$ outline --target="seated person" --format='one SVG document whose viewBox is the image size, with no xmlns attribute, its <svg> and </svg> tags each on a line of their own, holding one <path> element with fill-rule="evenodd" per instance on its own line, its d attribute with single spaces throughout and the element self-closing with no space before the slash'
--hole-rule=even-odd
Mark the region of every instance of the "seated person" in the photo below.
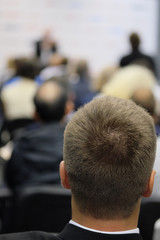
<svg viewBox="0 0 160 240">
<path fill-rule="evenodd" d="M 14 190 L 26 186 L 31 185 L 35 185 L 47 183 L 54 184 L 60 182 L 59 171 L 59 164 L 63 157 L 63 136 L 65 125 L 65 116 L 72 110 L 73 104 L 68 99 L 68 95 L 66 89 L 58 81 L 51 80 L 47 81 L 39 87 L 34 98 L 34 102 L 36 110 L 35 115 L 36 123 L 28 126 L 21 136 L 15 140 L 14 145 L 13 151 L 10 158 L 7 162 L 5 172 L 5 179 L 9 187 Z"/>
<path fill-rule="evenodd" d="M 137 224 L 142 196 L 147 197 L 151 196 L 155 172 L 153 169 L 156 145 L 156 136 L 153 121 L 150 115 L 140 107 L 130 100 L 125 100 L 109 96 L 104 97 L 96 98 L 77 111 L 69 122 L 64 133 L 64 161 L 61 162 L 60 167 L 61 182 L 66 189 L 70 188 L 72 193 L 72 219 L 57 236 L 52 233 L 38 232 L 30 232 L 7 234 L 0 234 L 0 240 L 22 239 L 29 240 L 29 239 L 68 240 L 76 239 L 81 240 L 112 240 L 142 240 Z"/>
<path fill-rule="evenodd" d="M 159 117 L 157 111 L 156 113 L 156 108 L 159 107 L 158 102 L 157 104 L 156 99 L 152 90 L 144 87 L 145 88 L 139 88 L 136 90 L 135 91 L 131 97 L 131 101 L 132 100 L 137 104 L 145 109 L 152 117 L 155 124 L 156 135 L 159 136 L 160 136 L 160 126 L 158 121 Z"/>
<path fill-rule="evenodd" d="M 75 106 L 75 110 L 92 100 L 96 95 L 96 92 L 92 90 L 92 78 L 90 75 L 89 68 L 86 60 L 79 60 L 77 63 L 75 70 L 75 73 L 71 76 L 75 76 L 72 79 L 71 83 L 73 91 L 73 92 L 75 95 L 75 101 L 74 99 Z"/>
<path fill-rule="evenodd" d="M 4 116 L 7 121 L 11 120 L 23 118 L 31 118 L 33 117 L 34 109 L 34 105 L 32 100 L 37 88 L 37 84 L 34 79 L 35 78 L 38 71 L 34 63 L 29 59 L 24 58 L 20 58 L 15 60 L 16 64 L 16 69 L 15 76 L 4 83 L 2 87 L 1 94 L 1 98 L 3 106 L 4 112 Z"/>
</svg>

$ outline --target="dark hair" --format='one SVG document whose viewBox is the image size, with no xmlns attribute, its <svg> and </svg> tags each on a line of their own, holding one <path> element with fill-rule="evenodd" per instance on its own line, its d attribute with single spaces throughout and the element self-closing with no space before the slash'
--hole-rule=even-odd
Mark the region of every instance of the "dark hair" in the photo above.
<svg viewBox="0 0 160 240">
<path fill-rule="evenodd" d="M 52 80 L 47 80 L 47 81 L 43 83 L 44 84 L 40 86 L 34 98 L 34 102 L 35 104 L 36 110 L 41 119 L 45 122 L 57 121 L 61 120 L 65 113 L 65 110 L 66 102 L 68 98 L 67 93 L 65 90 L 64 86 L 56 81 Z M 49 101 L 47 98 L 47 92 L 45 93 L 43 93 L 43 98 L 41 95 L 40 97 L 40 92 L 47 84 L 52 91 L 53 89 L 53 95 Z M 54 89 L 57 89 L 58 93 L 55 97 L 54 95 L 56 90 Z"/>
<path fill-rule="evenodd" d="M 22 58 L 17 58 L 15 61 L 16 68 L 16 72 L 15 75 L 18 76 L 24 77 L 28 78 L 33 79 L 38 75 L 39 71 L 38 67 L 34 61 L 30 59 Z"/>
<path fill-rule="evenodd" d="M 130 35 L 130 39 L 129 37 L 131 45 L 133 50 L 138 50 L 140 42 L 140 38 L 138 34 L 137 33 L 133 33 Z"/>
</svg>

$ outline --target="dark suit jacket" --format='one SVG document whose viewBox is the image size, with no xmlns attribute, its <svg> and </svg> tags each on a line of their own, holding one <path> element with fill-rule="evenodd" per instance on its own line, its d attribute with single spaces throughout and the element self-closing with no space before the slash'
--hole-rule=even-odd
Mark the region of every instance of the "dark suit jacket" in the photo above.
<svg viewBox="0 0 160 240">
<path fill-rule="evenodd" d="M 120 66 L 123 67 L 128 65 L 132 63 L 135 63 L 146 66 L 147 67 L 155 73 L 153 74 L 156 74 L 155 63 L 153 58 L 152 57 L 145 54 L 144 54 L 138 50 L 136 51 L 132 51 L 131 54 L 129 54 L 121 58 L 120 62 Z"/>
<path fill-rule="evenodd" d="M 11 189 L 16 190 L 22 188 L 26 186 L 33 186 L 43 184 L 60 184 L 59 167 L 60 162 L 63 158 L 63 137 L 65 126 L 56 121 L 52 123 L 40 124 L 36 123 L 27 127 L 27 128 L 20 137 L 15 140 L 14 144 L 14 148 L 10 159 L 5 166 L 5 179 L 8 185 Z"/>
<path fill-rule="evenodd" d="M 39 58 L 41 54 L 41 49 L 42 51 L 41 46 L 42 41 L 40 40 L 41 41 L 37 41 L 35 44 L 35 53 L 36 57 L 38 57 Z M 53 45 L 50 50 L 51 50 L 52 53 L 55 53 L 57 51 L 57 47 L 56 44 L 53 44 Z"/>
<path fill-rule="evenodd" d="M 0 240 L 142 240 L 142 238 L 140 234 L 123 234 L 119 235 L 119 234 L 114 235 L 110 234 L 103 234 L 90 231 L 77 227 L 71 224 L 67 224 L 63 231 L 57 235 L 52 233 L 39 232 L 37 231 L 20 233 L 6 234 L 4 234 L 0 235 Z"/>
</svg>

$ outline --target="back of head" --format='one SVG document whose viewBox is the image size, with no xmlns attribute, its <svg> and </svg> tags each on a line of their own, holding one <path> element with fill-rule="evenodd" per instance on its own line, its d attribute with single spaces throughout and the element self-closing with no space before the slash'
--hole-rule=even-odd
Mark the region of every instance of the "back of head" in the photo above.
<svg viewBox="0 0 160 240">
<path fill-rule="evenodd" d="M 34 79 L 37 75 L 39 71 L 39 70 L 36 64 L 32 59 L 24 58 L 17 58 L 15 61 L 16 68 L 16 72 L 15 74 L 16 76 L 20 76 L 25 78 Z"/>
<path fill-rule="evenodd" d="M 86 60 L 79 60 L 77 63 L 76 69 L 75 70 L 76 74 L 77 74 L 81 77 L 79 78 L 83 77 L 82 78 L 86 76 L 88 76 L 89 73 L 88 64 Z"/>
<path fill-rule="evenodd" d="M 38 89 L 36 94 L 34 98 L 34 102 L 35 104 L 36 110 L 41 120 L 45 122 L 59 121 L 63 118 L 65 114 L 65 110 L 66 104 L 68 97 L 68 93 L 63 85 L 55 79 L 51 79 L 46 81 L 38 88 Z"/>
<path fill-rule="evenodd" d="M 126 218 L 130 216 L 135 206 L 145 190 L 149 178 L 152 170 L 155 154 L 155 146 L 156 139 L 153 121 L 149 114 L 140 107 L 130 100 L 121 99 L 109 96 L 97 98 L 78 110 L 67 125 L 64 136 L 64 161 L 71 189 L 78 208 L 82 213 L 98 219 L 115 219 Z"/>
<path fill-rule="evenodd" d="M 131 97 L 132 100 L 137 104 L 142 107 L 152 116 L 156 115 L 155 114 L 156 103 L 154 95 L 151 89 L 143 88 L 141 89 L 137 89 L 133 94 Z"/>
<path fill-rule="evenodd" d="M 140 42 L 140 38 L 138 34 L 136 33 L 132 33 L 129 38 L 130 42 L 131 45 L 133 50 L 138 50 Z"/>
</svg>

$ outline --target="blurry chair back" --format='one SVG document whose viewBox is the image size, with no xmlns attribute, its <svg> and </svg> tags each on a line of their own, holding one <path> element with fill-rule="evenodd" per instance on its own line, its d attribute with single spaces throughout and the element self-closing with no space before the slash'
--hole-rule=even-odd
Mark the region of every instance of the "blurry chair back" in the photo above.
<svg viewBox="0 0 160 240">
<path fill-rule="evenodd" d="M 59 232 L 63 229 L 65 225 L 71 218 L 71 192 L 59 186 L 48 185 L 46 186 L 28 187 L 20 192 L 15 200 L 15 204 L 13 218 L 12 227 L 11 231 L 14 232 L 37 230 L 49 232 Z"/>
</svg>

